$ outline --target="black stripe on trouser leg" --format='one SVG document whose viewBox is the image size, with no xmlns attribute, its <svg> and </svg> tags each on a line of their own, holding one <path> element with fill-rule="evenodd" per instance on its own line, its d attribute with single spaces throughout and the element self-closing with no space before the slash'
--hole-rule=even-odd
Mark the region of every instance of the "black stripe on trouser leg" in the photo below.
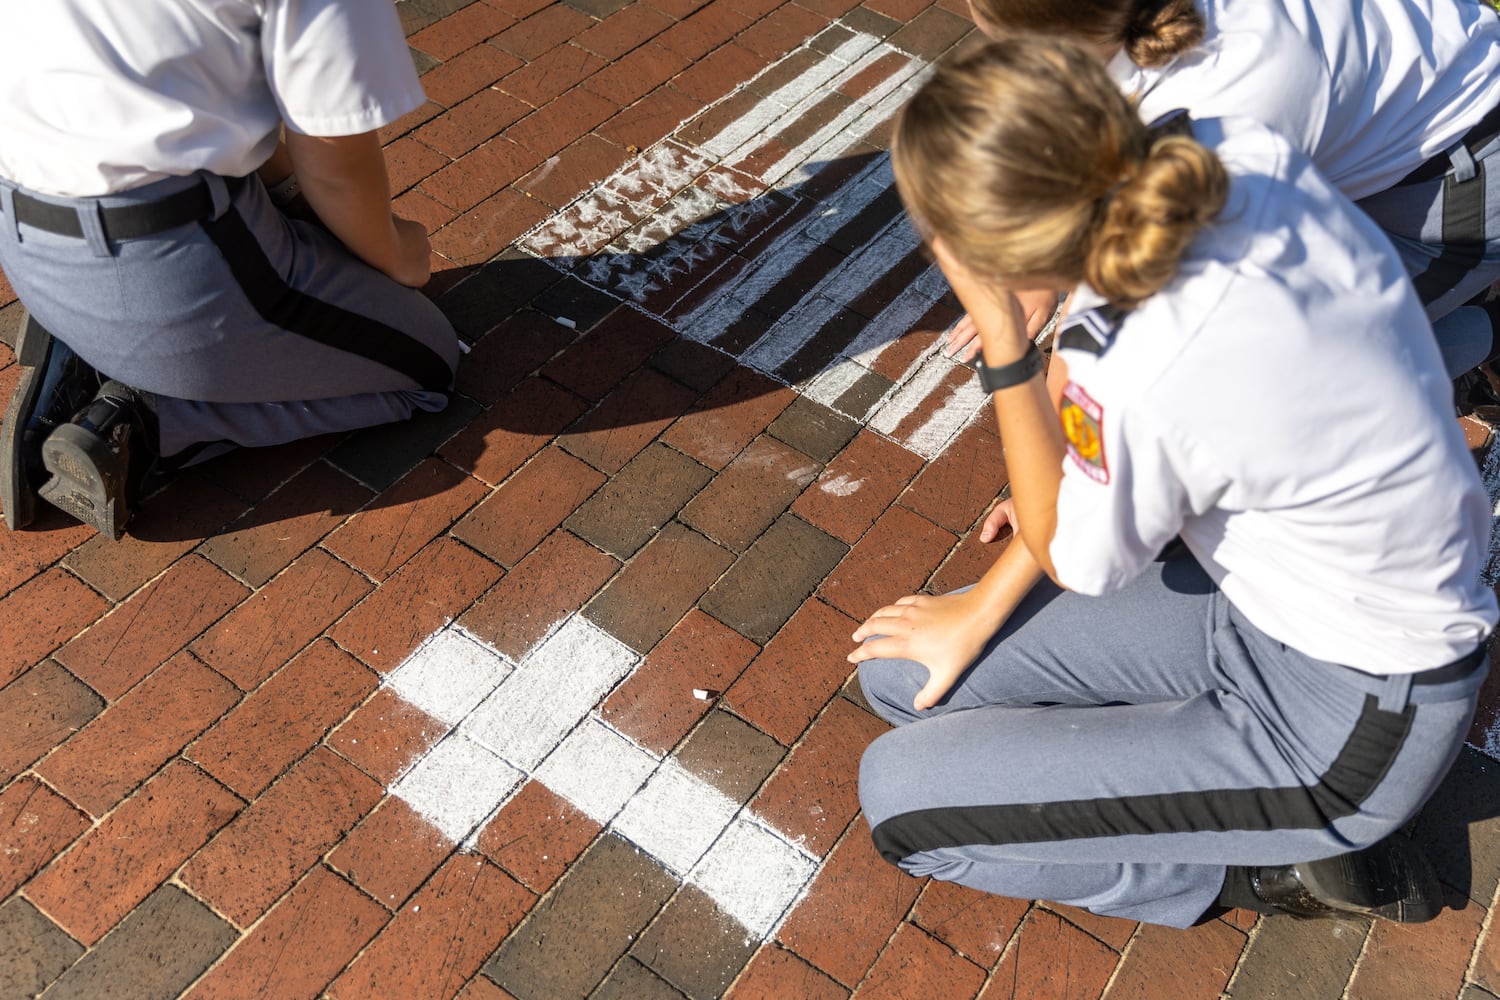
<svg viewBox="0 0 1500 1000">
<path fill-rule="evenodd" d="M 409 376 L 425 390 L 447 392 L 454 374 L 442 357 L 422 342 L 375 319 L 346 310 L 290 287 L 272 265 L 260 244 L 233 205 L 220 218 L 203 222 L 204 228 L 223 255 L 235 279 L 258 314 L 270 324 L 335 349 L 368 359 Z"/>
<path fill-rule="evenodd" d="M 1480 163 L 1474 177 L 1460 183 L 1450 175 L 1443 179 L 1443 250 L 1426 270 L 1412 279 L 1421 303 L 1430 303 L 1457 286 L 1462 279 L 1479 265 L 1485 253 L 1486 174 L 1484 165 Z"/>
<path fill-rule="evenodd" d="M 1157 834 L 1324 828 L 1333 820 L 1354 814 L 1388 772 L 1406 739 L 1415 713 L 1413 705 L 1400 714 L 1379 710 L 1377 698 L 1367 695 L 1358 720 L 1335 761 L 1315 785 L 1277 788 L 1218 789 L 1054 802 L 931 808 L 895 815 L 878 824 L 871 833 L 876 847 L 892 864 L 915 853 L 962 846 L 1019 844 Z"/>
</svg>

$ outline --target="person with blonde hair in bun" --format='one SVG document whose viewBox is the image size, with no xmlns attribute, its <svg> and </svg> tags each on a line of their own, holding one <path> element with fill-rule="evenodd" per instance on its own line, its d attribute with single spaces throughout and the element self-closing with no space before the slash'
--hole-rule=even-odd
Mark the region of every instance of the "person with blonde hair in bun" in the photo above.
<svg viewBox="0 0 1500 1000">
<path fill-rule="evenodd" d="M 1420 303 L 1382 233 L 1281 136 L 1250 119 L 1174 119 L 1149 129 L 1086 49 L 1061 39 L 997 41 L 941 66 L 898 118 L 893 153 L 896 182 L 909 213 L 978 328 L 1018 516 L 1018 535 L 973 588 L 942 596 L 908 595 L 877 611 L 853 633 L 861 683 L 871 705 L 897 727 L 873 741 L 861 762 L 860 797 L 878 850 L 900 868 L 1004 895 L 1055 900 L 1101 913 L 1182 928 L 1230 906 L 1304 915 L 1359 913 L 1412 922 L 1434 917 L 1442 899 L 1431 865 L 1399 831 L 1435 789 L 1462 745 L 1487 664 L 1483 646 L 1498 617 L 1494 594 L 1478 580 L 1490 508 L 1450 408 L 1450 386 Z M 1049 390 L 1015 294 L 1039 288 L 1071 290 L 1073 306 L 1055 344 Z M 1326 383 L 1334 366 L 1351 376 L 1336 393 Z"/>
<path fill-rule="evenodd" d="M 1434 325 L 1450 376 L 1460 377 L 1500 349 L 1500 303 L 1486 301 L 1488 289 L 1500 276 L 1500 183 L 1485 180 L 1488 165 L 1500 154 L 1500 17 L 1481 0 L 970 0 L 974 21 L 988 36 L 1043 35 L 1072 38 L 1094 53 L 1148 122 L 1179 107 L 1200 118 L 1247 116 L 1272 127 L 1308 156 L 1326 177 L 1371 216 L 1392 240 Z M 975 352 L 972 323 L 963 323 L 950 334 L 950 349 Z"/>
</svg>

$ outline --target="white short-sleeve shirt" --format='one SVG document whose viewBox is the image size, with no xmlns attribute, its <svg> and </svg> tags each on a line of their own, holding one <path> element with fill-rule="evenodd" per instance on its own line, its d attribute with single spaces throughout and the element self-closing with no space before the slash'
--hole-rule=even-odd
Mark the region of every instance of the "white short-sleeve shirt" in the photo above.
<svg viewBox="0 0 1500 1000">
<path fill-rule="evenodd" d="M 1197 49 L 1156 70 L 1138 67 L 1121 51 L 1108 68 L 1127 95 L 1137 97 L 1145 122 L 1182 107 L 1198 118 L 1245 116 L 1272 126 L 1310 156 L 1321 171 L 1350 198 L 1359 199 L 1391 187 L 1416 167 L 1450 146 L 1500 102 L 1500 18 L 1483 0 L 1196 0 L 1207 23 L 1206 39 Z"/>
<path fill-rule="evenodd" d="M 1249 120 L 1195 122 L 1195 134 L 1220 155 L 1232 177 L 1227 207 L 1190 245 L 1178 276 L 1100 339 L 1072 329 L 1060 335 L 1057 350 L 1069 367 L 1061 414 L 1069 443 L 1050 553 L 1062 584 L 1089 595 L 1112 591 L 1139 573 L 1175 535 L 1181 538 L 1230 599 L 1259 629 L 1309 655 L 1376 673 L 1402 673 L 1439 666 L 1471 651 L 1497 620 L 1495 597 L 1477 578 L 1490 524 L 1488 503 L 1451 408 L 1451 387 L 1422 309 L 1385 237 L 1282 138 Z M 1071 318 L 1099 318 L 1100 297 L 1085 286 L 1077 291 Z"/>
<path fill-rule="evenodd" d="M 96 196 L 203 169 L 229 176 L 244 176 L 260 166 L 274 149 L 280 124 L 310 136 L 356 135 L 385 125 L 420 105 L 424 98 L 390 0 L 37 0 L 8 10 L 0 41 L 0 176 L 38 192 L 66 196 Z"/>
</svg>

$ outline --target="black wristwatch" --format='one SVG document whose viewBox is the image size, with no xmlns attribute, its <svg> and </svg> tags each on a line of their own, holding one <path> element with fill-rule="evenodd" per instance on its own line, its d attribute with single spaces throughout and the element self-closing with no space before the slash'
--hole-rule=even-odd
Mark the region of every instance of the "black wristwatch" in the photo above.
<svg viewBox="0 0 1500 1000">
<path fill-rule="evenodd" d="M 992 367 L 984 363 L 982 356 L 976 363 L 980 384 L 986 393 L 991 393 L 1026 382 L 1042 371 L 1044 362 L 1042 353 L 1033 341 L 1021 358 L 1009 364 L 997 367 Z"/>
</svg>

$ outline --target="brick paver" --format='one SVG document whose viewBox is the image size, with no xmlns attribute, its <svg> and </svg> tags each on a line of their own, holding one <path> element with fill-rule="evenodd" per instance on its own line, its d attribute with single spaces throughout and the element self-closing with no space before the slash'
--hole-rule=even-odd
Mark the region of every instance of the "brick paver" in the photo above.
<svg viewBox="0 0 1500 1000">
<path fill-rule="evenodd" d="M 942 592 L 972 582 L 1005 545 L 976 538 L 1006 476 L 999 436 L 971 372 L 938 352 L 959 309 L 902 218 L 886 155 L 890 119 L 933 60 L 974 37 L 964 0 L 396 0 L 429 101 L 382 131 L 398 210 L 429 227 L 435 254 L 430 294 L 469 344 L 449 409 L 400 425 L 217 458 L 173 481 L 114 543 L 45 510 L 36 529 L 0 537 L 0 997 L 460 997 L 469 1000 L 788 998 L 1491 1000 L 1500 995 L 1500 941 L 1491 914 L 1500 884 L 1500 684 L 1491 683 L 1466 750 L 1415 828 L 1451 892 L 1450 910 L 1425 927 L 1267 920 L 1239 911 L 1180 932 L 908 877 L 877 856 L 857 800 L 858 755 L 886 726 L 867 709 L 845 657 L 860 618 L 906 591 Z M 0 275 L 0 395 L 9 398 L 20 304 Z"/>
</svg>

